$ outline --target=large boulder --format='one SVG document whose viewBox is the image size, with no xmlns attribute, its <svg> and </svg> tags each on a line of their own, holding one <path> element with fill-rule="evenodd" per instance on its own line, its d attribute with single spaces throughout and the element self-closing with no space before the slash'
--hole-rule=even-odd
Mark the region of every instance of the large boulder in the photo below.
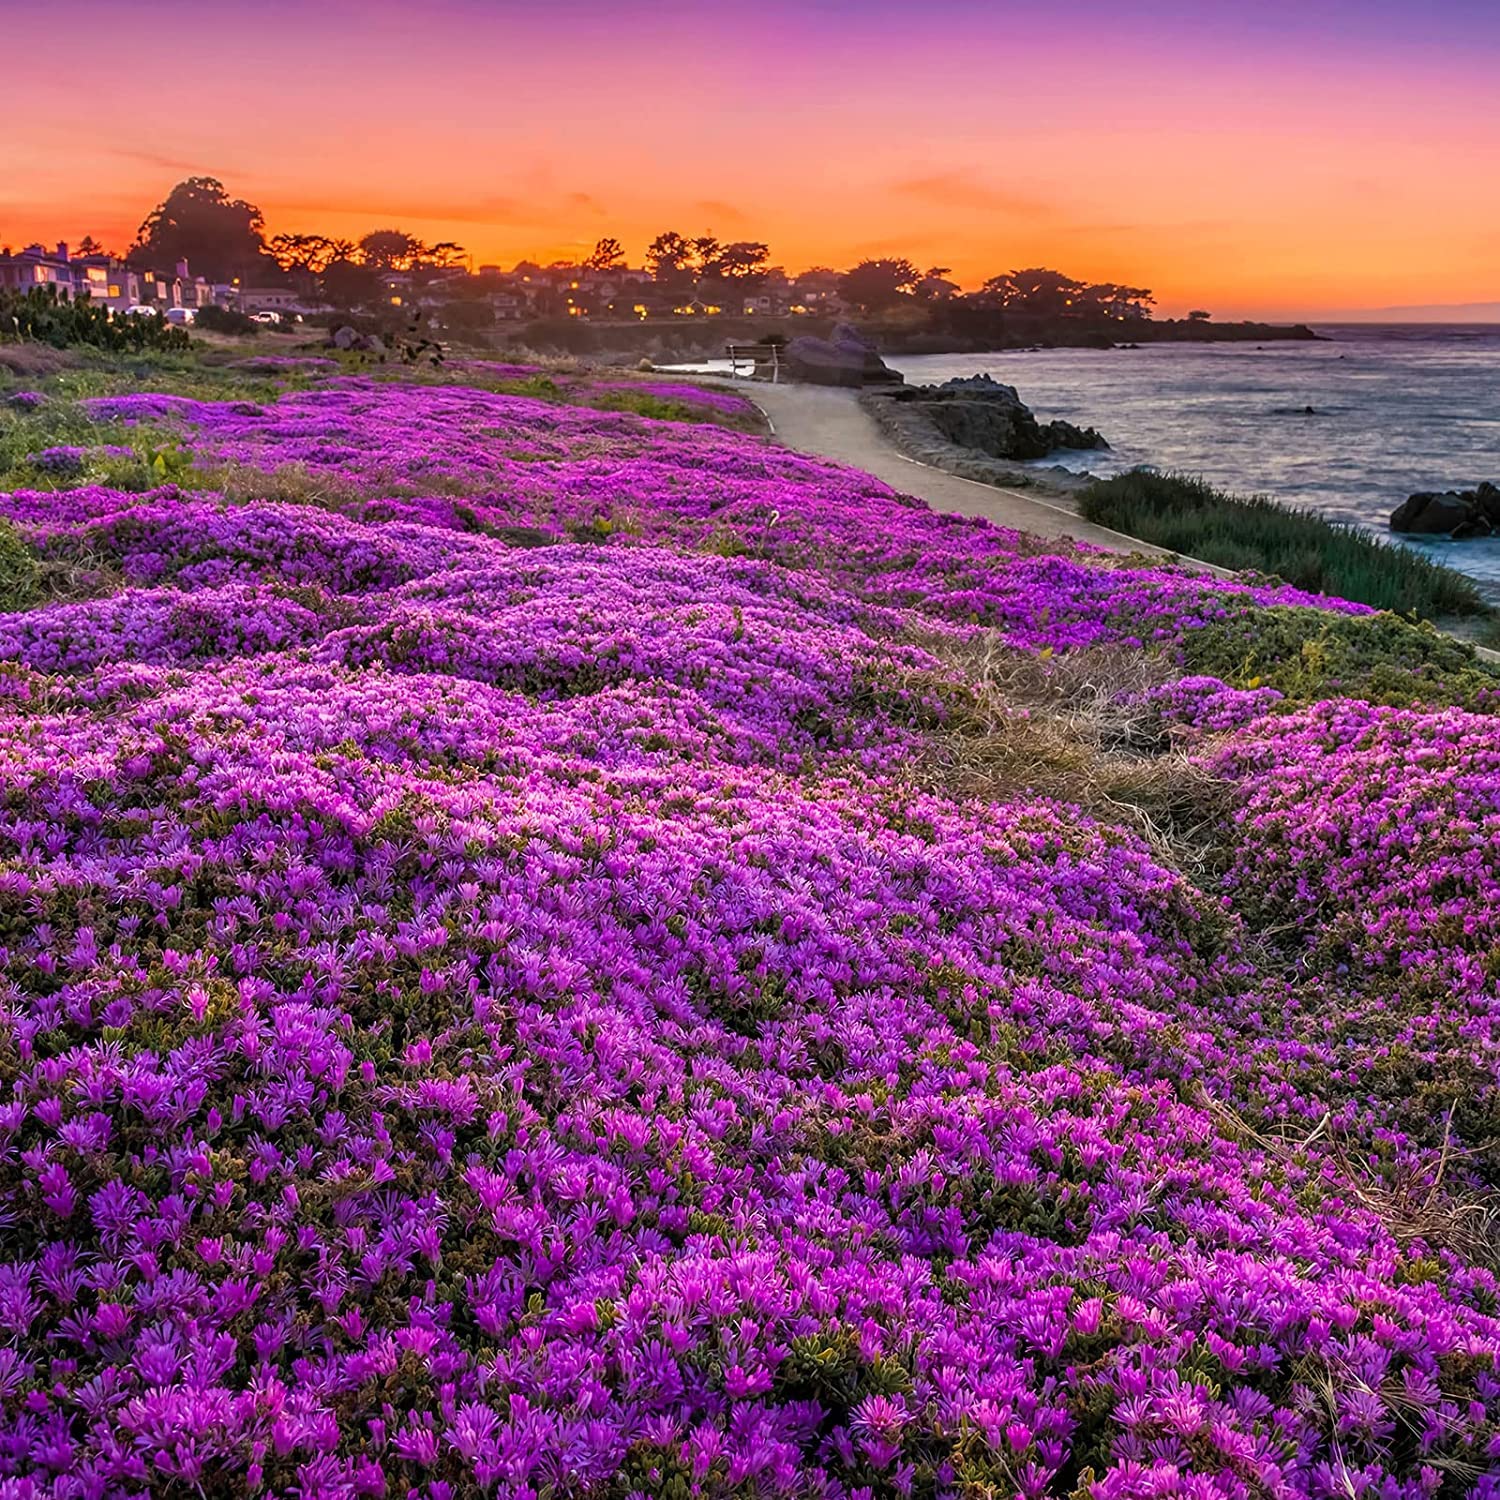
<svg viewBox="0 0 1500 1500">
<path fill-rule="evenodd" d="M 903 378 L 887 366 L 869 340 L 848 324 L 836 324 L 827 339 L 810 336 L 799 336 L 791 340 L 782 351 L 781 364 L 790 378 L 810 383 L 858 388 L 872 384 L 899 384 Z"/>
<path fill-rule="evenodd" d="M 895 394 L 895 399 L 919 409 L 928 424 L 947 441 L 1003 460 L 1027 460 L 1041 458 L 1059 449 L 1104 449 L 1109 445 L 1098 431 L 1062 421 L 1040 423 L 1019 396 L 1015 388 L 984 375 L 946 381 L 942 385 L 914 387 Z"/>
<path fill-rule="evenodd" d="M 1470 491 L 1420 492 L 1411 495 L 1391 515 L 1389 525 L 1394 532 L 1413 535 L 1444 535 L 1460 539 L 1490 536 L 1500 530 L 1500 488 L 1486 481 Z"/>
</svg>

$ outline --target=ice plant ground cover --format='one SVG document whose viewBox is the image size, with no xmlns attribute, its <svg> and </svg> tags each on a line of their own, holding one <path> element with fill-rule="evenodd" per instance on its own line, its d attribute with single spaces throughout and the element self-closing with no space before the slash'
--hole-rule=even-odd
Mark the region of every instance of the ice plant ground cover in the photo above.
<svg viewBox="0 0 1500 1500">
<path fill-rule="evenodd" d="M 0 497 L 0 1496 L 468 1496 L 1492 1496 L 1500 1493 L 1500 1285 L 1488 1197 L 1500 1171 L 1500 736 L 1492 681 L 1464 650 L 1414 626 L 1267 582 L 1210 580 L 935 515 L 865 475 L 795 457 L 741 430 L 750 415 L 716 392 L 686 422 L 642 416 L 693 392 L 577 375 L 551 393 L 523 369 L 412 384 L 303 367 L 220 372 L 210 395 L 28 393 L 0 411 L 0 452 L 79 451 Z M 167 461 L 109 472 L 111 445 Z"/>
</svg>

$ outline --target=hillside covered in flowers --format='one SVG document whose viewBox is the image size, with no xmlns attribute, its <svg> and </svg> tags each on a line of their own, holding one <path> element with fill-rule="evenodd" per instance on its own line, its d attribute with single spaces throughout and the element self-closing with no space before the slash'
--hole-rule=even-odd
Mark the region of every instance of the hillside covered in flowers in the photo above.
<svg viewBox="0 0 1500 1500">
<path fill-rule="evenodd" d="M 942 517 L 865 475 L 791 455 L 757 433 L 754 410 L 730 392 L 476 365 L 437 377 L 352 375 L 315 363 L 87 388 L 62 379 L 0 397 L 0 1479 L 0 1496 L 525 1497 L 1351 1497 L 1500 1496 L 1500 1087 L 1500 678 L 1432 630 L 1263 580 L 1223 581 Z"/>
</svg>

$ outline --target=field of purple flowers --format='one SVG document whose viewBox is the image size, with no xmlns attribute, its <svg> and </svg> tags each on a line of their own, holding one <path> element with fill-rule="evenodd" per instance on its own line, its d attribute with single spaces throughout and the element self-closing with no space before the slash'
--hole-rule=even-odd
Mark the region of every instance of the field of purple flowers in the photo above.
<svg viewBox="0 0 1500 1500">
<path fill-rule="evenodd" d="M 564 1497 L 1379 1497 L 1500 1496 L 1500 1232 L 1491 1233 L 1500 1133 L 1500 724 L 1484 669 L 1430 631 L 1262 580 L 1222 582 L 937 515 L 865 475 L 794 456 L 747 432 L 754 413 L 728 392 L 477 368 L 466 385 L 311 373 L 250 398 L 133 393 L 88 399 L 23 391 L 0 412 L 15 481 L 0 496 L 0 1385 L 0 1500 L 133 1496 Z M 1148 662 L 1152 682 L 1109 701 L 1071 797 L 1024 764 L 1002 794 L 966 773 L 995 743 L 974 725 L 1079 722 L 967 670 L 979 650 L 998 663 Z M 1114 768 L 1171 775 L 1192 805 L 1165 819 L 1106 794 Z"/>
</svg>

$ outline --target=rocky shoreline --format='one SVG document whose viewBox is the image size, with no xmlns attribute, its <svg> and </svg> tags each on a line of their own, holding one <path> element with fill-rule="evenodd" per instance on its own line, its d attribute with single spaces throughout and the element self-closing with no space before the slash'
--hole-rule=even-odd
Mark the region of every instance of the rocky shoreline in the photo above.
<svg viewBox="0 0 1500 1500">
<path fill-rule="evenodd" d="M 1465 491 L 1421 492 L 1412 495 L 1393 512 L 1389 524 L 1393 532 L 1411 535 L 1447 536 L 1459 540 L 1500 535 L 1500 487 L 1484 481 L 1474 489 Z"/>
<path fill-rule="evenodd" d="M 1059 421 L 1040 423 L 1014 388 L 980 375 L 933 386 L 875 388 L 862 393 L 860 403 L 905 456 L 978 482 L 1015 488 L 1037 489 L 1063 495 L 1076 493 L 1092 482 L 1093 476 L 1058 466 L 1036 468 L 1034 461 L 1062 449 L 1093 451 L 1110 447 L 1100 432 Z"/>
</svg>

